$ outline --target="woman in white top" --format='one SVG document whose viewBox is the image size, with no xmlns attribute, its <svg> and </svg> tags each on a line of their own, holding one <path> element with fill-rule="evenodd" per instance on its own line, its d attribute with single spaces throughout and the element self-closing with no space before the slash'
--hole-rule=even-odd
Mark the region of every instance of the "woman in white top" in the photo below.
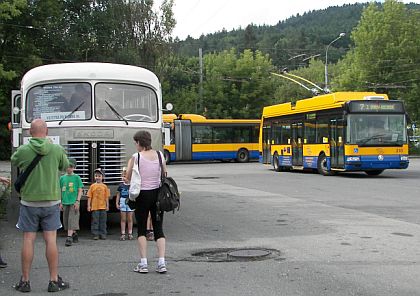
<svg viewBox="0 0 420 296">
<path fill-rule="evenodd" d="M 145 131 L 138 131 L 133 137 L 137 149 L 139 153 L 135 153 L 128 163 L 127 174 L 128 179 L 131 179 L 132 171 L 134 165 L 139 165 L 141 181 L 140 193 L 135 202 L 135 216 L 137 221 L 138 235 L 138 245 L 140 256 L 140 261 L 134 269 L 135 272 L 144 273 L 148 273 L 147 256 L 147 243 L 146 236 L 148 215 L 150 210 L 154 232 L 154 239 L 156 242 L 159 260 L 156 271 L 160 273 L 167 272 L 165 258 L 165 237 L 162 229 L 163 217 L 163 213 L 159 213 L 160 217 L 158 222 L 156 218 L 156 205 L 158 190 L 160 186 L 161 178 L 161 170 L 158 156 L 158 152 L 164 160 L 162 153 L 152 149 L 151 144 L 151 136 L 149 132 Z M 166 174 L 166 163 L 162 161 L 164 173 Z M 140 158 L 138 161 L 138 154 Z"/>
</svg>

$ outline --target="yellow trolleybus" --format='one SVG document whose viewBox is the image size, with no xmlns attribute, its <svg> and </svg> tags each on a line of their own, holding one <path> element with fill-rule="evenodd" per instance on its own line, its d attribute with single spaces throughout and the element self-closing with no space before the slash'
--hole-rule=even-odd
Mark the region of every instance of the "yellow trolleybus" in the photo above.
<svg viewBox="0 0 420 296">
<path fill-rule="evenodd" d="M 259 155 L 258 150 L 258 140 L 260 120 L 244 119 L 208 119 L 203 116 L 194 114 L 181 114 L 177 116 L 174 114 L 163 114 L 165 125 L 165 141 L 164 152 L 167 163 L 174 161 L 203 160 L 219 160 L 226 161 L 235 160 L 239 162 L 247 162 L 252 159 L 257 160 Z"/>
<path fill-rule="evenodd" d="M 386 169 L 404 169 L 408 167 L 409 163 L 408 157 L 407 126 L 406 112 L 402 101 L 388 99 L 387 95 L 370 92 L 338 92 L 301 100 L 293 104 L 291 102 L 264 107 L 262 116 L 259 145 L 260 155 L 260 162 L 272 165 L 276 171 L 292 169 L 315 169 L 323 175 L 331 175 L 337 172 L 350 171 L 363 171 L 370 175 L 378 175 Z"/>
</svg>

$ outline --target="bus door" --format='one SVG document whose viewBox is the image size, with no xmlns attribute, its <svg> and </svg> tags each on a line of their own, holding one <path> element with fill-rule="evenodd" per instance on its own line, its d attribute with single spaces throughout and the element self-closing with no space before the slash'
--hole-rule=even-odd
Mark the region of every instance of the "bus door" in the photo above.
<svg viewBox="0 0 420 296">
<path fill-rule="evenodd" d="M 191 120 L 174 120 L 175 128 L 175 144 L 176 156 L 176 160 L 190 160 L 192 159 L 191 126 Z"/>
<path fill-rule="evenodd" d="M 344 168 L 344 120 L 341 118 L 335 118 L 330 120 L 330 144 L 331 168 Z"/>
<path fill-rule="evenodd" d="M 291 142 L 292 148 L 292 165 L 295 166 L 303 166 L 303 123 L 301 122 L 294 122 L 296 123 L 292 123 L 292 144 Z"/>
<path fill-rule="evenodd" d="M 266 163 L 266 164 L 271 162 L 271 127 L 268 125 L 264 125 L 263 127 L 262 136 L 263 134 L 262 144 L 262 148 L 263 158 L 262 163 Z"/>
</svg>

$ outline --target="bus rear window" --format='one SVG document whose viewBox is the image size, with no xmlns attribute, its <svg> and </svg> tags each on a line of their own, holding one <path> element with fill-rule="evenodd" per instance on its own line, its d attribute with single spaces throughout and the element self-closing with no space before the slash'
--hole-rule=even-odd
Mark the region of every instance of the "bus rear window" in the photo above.
<svg viewBox="0 0 420 296">
<path fill-rule="evenodd" d="M 33 87 L 28 91 L 26 99 L 27 100 L 26 117 L 27 122 L 31 122 L 33 119 L 40 118 L 44 119 L 46 121 L 60 121 L 73 112 L 66 120 L 86 120 L 90 119 L 92 115 L 91 108 L 92 103 L 91 96 L 92 91 L 89 83 L 57 83 L 55 84 L 47 84 L 40 86 Z"/>
</svg>

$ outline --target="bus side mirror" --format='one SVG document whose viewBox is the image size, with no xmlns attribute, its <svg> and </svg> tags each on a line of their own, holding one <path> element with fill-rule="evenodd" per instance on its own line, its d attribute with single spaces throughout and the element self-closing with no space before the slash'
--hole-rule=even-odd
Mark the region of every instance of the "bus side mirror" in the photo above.
<svg viewBox="0 0 420 296">
<path fill-rule="evenodd" d="M 162 110 L 164 111 L 172 111 L 173 109 L 173 105 L 171 103 L 167 103 L 165 107 L 166 108 Z"/>
</svg>

